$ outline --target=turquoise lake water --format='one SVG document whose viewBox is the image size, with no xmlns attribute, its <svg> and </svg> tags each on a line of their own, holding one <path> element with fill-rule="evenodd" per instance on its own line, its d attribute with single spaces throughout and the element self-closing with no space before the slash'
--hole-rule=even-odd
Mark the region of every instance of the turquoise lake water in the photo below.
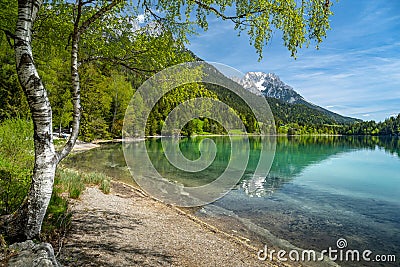
<svg viewBox="0 0 400 267">
<path fill-rule="evenodd" d="M 256 232 L 264 243 L 275 242 L 270 236 L 264 238 L 262 229 L 267 229 L 277 239 L 284 239 L 294 246 L 319 251 L 329 247 L 336 248 L 336 241 L 340 238 L 346 239 L 348 249 L 371 250 L 374 254 L 395 255 L 398 261 L 394 263 L 365 263 L 343 262 L 337 263 L 343 266 L 399 266 L 400 256 L 400 144 L 399 138 L 355 137 L 330 137 L 281 137 L 277 139 L 275 155 L 269 174 L 265 177 L 254 178 L 253 174 L 264 140 L 259 137 L 250 137 L 250 160 L 242 178 L 235 188 L 222 198 L 196 212 L 198 216 L 210 216 L 223 218 L 227 214 L 238 218 Z M 142 154 L 146 150 L 155 167 L 164 177 L 187 186 L 198 186 L 209 182 L 218 177 L 223 171 L 231 157 L 238 156 L 230 153 L 231 146 L 228 137 L 212 137 L 218 150 L 210 167 L 197 173 L 188 173 L 173 167 L 165 157 L 160 139 L 150 139 L 145 142 L 132 144 L 133 153 Z M 126 166 L 121 145 L 108 145 L 101 148 L 70 156 L 67 165 L 88 170 L 98 170 L 123 181 L 134 183 Z M 179 146 L 183 154 L 191 161 L 200 157 L 199 144 L 203 137 L 187 139 L 179 139 Z M 130 167 L 141 169 L 140 158 L 136 157 L 137 164 Z M 239 137 L 232 142 L 244 142 Z"/>
</svg>

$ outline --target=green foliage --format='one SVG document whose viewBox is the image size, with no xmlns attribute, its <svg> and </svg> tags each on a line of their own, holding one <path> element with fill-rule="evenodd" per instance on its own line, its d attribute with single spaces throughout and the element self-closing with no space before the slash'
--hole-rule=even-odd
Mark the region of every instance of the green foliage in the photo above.
<svg viewBox="0 0 400 267">
<path fill-rule="evenodd" d="M 247 2 L 227 1 L 185 2 L 160 0 L 150 4 L 140 0 L 136 4 L 122 3 L 105 14 L 103 18 L 94 22 L 82 35 L 79 54 L 81 65 L 80 70 L 83 114 L 80 135 L 83 140 L 90 141 L 99 138 L 105 139 L 121 136 L 124 112 L 134 90 L 150 75 L 169 66 L 197 59 L 183 47 L 187 34 L 193 34 L 196 25 L 204 29 L 208 28 L 207 15 L 212 13 L 222 19 L 231 20 L 240 32 L 245 31 L 261 57 L 263 48 L 269 41 L 272 31 L 277 30 L 281 31 L 285 46 L 295 55 L 298 48 L 310 40 L 320 43 L 329 27 L 328 19 L 331 14 L 329 1 L 304 1 L 297 5 L 295 0 L 285 1 L 270 1 L 262 0 Z M 38 69 L 48 92 L 53 112 L 53 126 L 60 130 L 69 128 L 72 118 L 70 70 L 70 37 L 73 27 L 75 5 L 68 2 L 56 1 L 45 3 L 34 26 L 33 51 Z M 22 117 L 27 117 L 28 111 L 26 101 L 15 74 L 15 66 L 12 49 L 3 44 L 0 49 L 0 60 L 3 66 L 0 76 L 0 97 L 5 100 L 0 105 L 0 120 L 18 114 Z M 15 1 L 2 1 L 0 19 L 5 28 L 12 32 L 15 24 L 17 6 Z M 223 129 L 214 122 L 201 119 L 191 122 L 184 129 L 184 134 L 203 132 L 222 133 Z M 239 114 L 248 132 L 257 132 L 259 126 L 245 105 L 237 104 L 235 110 Z M 165 111 L 156 110 L 149 120 L 147 134 L 158 134 L 165 117 Z M 98 11 L 105 3 L 101 1 L 97 1 L 83 7 L 81 24 Z M 146 21 L 140 22 L 134 18 L 144 13 Z M 225 98 L 219 89 L 217 93 L 219 99 L 231 100 Z M 151 12 L 149 8 L 157 8 L 157 15 Z M 5 34 L 1 36 L 1 42 L 6 43 Z"/>
<path fill-rule="evenodd" d="M 329 5 L 320 1 L 303 1 L 301 6 L 294 1 L 273 1 L 239 2 L 235 1 L 181 2 L 160 0 L 153 4 L 164 18 L 153 21 L 155 14 L 145 13 L 145 21 L 139 25 L 133 18 L 144 11 L 148 7 L 140 0 L 136 6 L 122 4 L 105 14 L 104 19 L 95 21 L 83 34 L 80 45 L 80 56 L 82 64 L 80 69 L 82 100 L 82 117 L 80 135 L 83 140 L 91 141 L 97 138 L 107 139 L 121 136 L 124 113 L 133 92 L 149 75 L 170 66 L 196 59 L 193 55 L 183 47 L 187 34 L 191 34 L 195 24 L 206 30 L 208 26 L 207 15 L 213 13 L 219 18 L 232 20 L 237 30 L 247 32 L 252 43 L 261 56 L 264 45 L 268 43 L 274 28 L 282 31 L 285 46 L 295 55 L 297 49 L 309 39 L 320 43 L 329 27 L 328 18 L 331 14 Z M 60 129 L 68 129 L 72 119 L 70 69 L 69 55 L 70 51 L 69 40 L 73 27 L 74 5 L 70 3 L 54 2 L 46 4 L 41 10 L 34 31 L 33 51 L 39 71 L 48 92 L 53 112 L 53 127 Z M 12 49 L 8 46 L 2 44 L 0 52 L 0 60 L 4 66 L 0 75 L 0 93 L 4 101 L 0 105 L 0 120 L 18 114 L 24 117 L 28 114 L 26 100 L 18 83 Z M 181 92 L 172 93 L 151 113 L 146 131 L 150 135 L 159 134 L 167 113 L 176 105 L 176 99 L 185 100 L 192 98 L 184 95 L 186 89 L 182 87 Z M 259 127 L 249 109 L 245 105 L 222 90 L 205 86 L 216 93 L 210 97 L 234 105 L 248 132 L 257 132 Z M 184 128 L 182 134 L 189 135 L 195 133 L 221 133 L 225 130 L 213 121 L 206 121 L 201 118 L 190 122 Z M 15 24 L 17 4 L 11 1 L 3 1 L 0 20 L 11 33 Z M 99 1 L 92 5 L 83 6 L 82 22 L 91 17 L 104 3 Z M 192 96 L 210 93 L 197 91 Z M 5 42 L 5 34 L 0 41 Z M 185 18 L 181 17 L 183 11 Z"/>
<path fill-rule="evenodd" d="M 276 121 L 279 125 L 292 123 L 296 123 L 300 125 L 322 125 L 327 124 L 332 125 L 337 123 L 334 119 L 321 112 L 301 104 L 289 104 L 274 98 L 266 98 L 270 106 L 271 110 L 275 116 Z"/>
<path fill-rule="evenodd" d="M 1 67 L 0 74 L 0 122 L 8 118 L 16 117 L 25 118 L 29 117 L 29 110 L 26 98 L 20 85 L 18 79 L 15 66 L 15 62 L 13 49 L 9 45 L 5 40 L 6 39 L 0 31 L 0 63 Z"/>
<path fill-rule="evenodd" d="M 95 185 L 99 186 L 101 190 L 105 193 L 110 193 L 110 183 L 111 179 L 104 174 L 95 172 L 83 173 L 74 170 L 62 168 L 58 168 L 56 174 L 55 187 L 60 189 L 62 193 L 63 192 L 67 192 L 70 198 L 74 198 L 75 199 L 79 198 L 81 194 L 84 190 L 87 185 Z"/>
<path fill-rule="evenodd" d="M 16 210 L 22 202 L 26 194 L 29 187 L 33 168 L 33 161 L 34 157 L 33 148 L 33 127 L 32 122 L 20 119 L 10 119 L 0 123 L 0 214 L 8 214 Z"/>
<path fill-rule="evenodd" d="M 63 234 L 68 230 L 70 226 L 72 213 L 68 209 L 68 199 L 63 195 L 67 192 L 69 197 L 75 199 L 79 198 L 86 185 L 98 185 L 102 191 L 107 194 L 110 192 L 110 178 L 101 173 L 92 172 L 86 173 L 81 173 L 73 170 L 62 168 L 57 169 L 56 176 L 55 174 L 54 189 L 52 195 L 43 224 L 41 238 L 49 242 L 61 239 Z M 55 244 L 57 248 L 60 244 Z"/>
<path fill-rule="evenodd" d="M 59 180 L 61 182 L 59 182 L 63 191 L 68 192 L 70 198 L 72 198 L 77 199 L 85 188 L 85 186 L 83 180 L 82 180 L 80 175 L 76 172 L 62 170 L 58 170 L 56 176 Z"/>
<path fill-rule="evenodd" d="M 199 84 L 191 83 L 193 84 L 188 84 L 173 89 L 164 95 L 156 104 L 153 108 L 149 115 L 146 126 L 146 135 L 151 136 L 161 134 L 161 130 L 164 122 L 172 110 L 180 104 L 191 99 L 200 98 L 205 98 L 218 99 L 216 94 L 206 89 L 203 85 Z M 203 118 L 191 120 L 183 127 L 181 133 L 179 128 L 173 130 L 169 134 L 178 134 L 189 135 L 203 132 Z M 213 133 L 219 133 L 218 131 Z"/>
<path fill-rule="evenodd" d="M 82 116 L 80 133 L 84 141 L 91 141 L 96 138 L 108 139 L 110 136 L 107 130 L 108 130 L 105 118 L 111 108 L 112 97 L 107 92 L 104 88 L 106 85 L 106 77 L 101 74 L 93 65 L 88 65 L 83 71 L 83 75 L 81 75 L 82 89 L 82 108 L 83 112 Z"/>
<path fill-rule="evenodd" d="M 0 23 L 2 31 L 5 30 L 9 32 L 10 33 L 14 33 L 14 29 L 16 24 L 18 11 L 17 10 L 18 6 L 18 2 L 17 1 L 9 0 L 2 0 L 0 3 Z M 0 47 L 2 47 L 7 46 L 7 41 L 4 32 L 0 32 Z"/>
<path fill-rule="evenodd" d="M 130 100 L 133 95 L 133 90 L 131 85 L 127 79 L 127 77 L 115 71 L 111 72 L 111 77 L 107 77 L 108 85 L 106 89 L 109 95 L 111 95 L 112 99 L 109 112 L 106 114 L 106 118 L 109 128 L 108 130 L 112 136 L 116 137 L 120 137 L 121 135 L 125 113 Z"/>
<path fill-rule="evenodd" d="M 53 241 L 61 238 L 61 235 L 69 228 L 71 220 L 72 214 L 68 210 L 68 200 L 62 196 L 62 190 L 56 186 L 53 191 L 52 195 L 46 214 L 42 227 L 42 238 L 48 241 Z M 55 184 L 59 183 L 57 176 L 55 179 Z"/>
<path fill-rule="evenodd" d="M 260 133 L 260 125 L 263 123 L 267 124 L 271 122 L 271 118 L 267 112 L 263 113 L 258 112 L 257 116 L 259 121 L 254 116 L 252 108 L 248 106 L 241 96 L 238 95 L 234 92 L 241 92 L 241 94 L 246 95 L 246 99 L 248 99 L 253 107 L 256 111 L 266 111 L 265 101 L 260 101 L 258 96 L 244 89 L 235 82 L 221 74 L 220 72 L 215 70 L 211 65 L 205 72 L 208 76 L 207 79 L 211 82 L 203 85 L 205 88 L 217 95 L 217 98 L 231 108 L 237 115 L 243 123 L 248 133 Z M 232 90 L 227 90 L 225 87 L 217 85 L 222 83 Z M 214 126 L 220 129 L 218 133 L 222 133 L 220 126 Z"/>
<path fill-rule="evenodd" d="M 104 174 L 95 172 L 90 172 L 83 176 L 84 182 L 87 184 L 94 185 L 98 185 L 102 183 L 104 179 L 105 180 L 108 179 Z"/>
<path fill-rule="evenodd" d="M 126 109 L 135 89 L 152 74 L 169 66 L 192 60 L 191 54 L 185 51 L 182 46 L 177 43 L 172 34 L 166 29 L 162 32 L 155 33 L 158 26 L 154 23 L 138 29 L 135 20 L 127 14 L 117 13 L 121 10 L 117 8 L 106 14 L 105 19 L 94 22 L 81 38 L 79 55 L 81 63 L 80 68 L 82 117 L 81 118 L 80 138 L 85 141 L 90 141 L 97 139 L 120 138 Z M 58 129 L 61 134 L 61 129 L 68 129 L 72 120 L 71 87 L 69 54 L 70 52 L 69 41 L 72 25 L 74 5 L 67 3 L 54 3 L 42 9 L 35 27 L 35 36 L 33 45 L 38 69 L 48 92 L 53 112 L 53 127 Z M 94 14 L 101 3 L 85 7 L 83 12 L 82 22 Z M 129 15 L 134 14 L 135 10 L 130 10 Z"/>
<path fill-rule="evenodd" d="M 186 40 L 186 35 L 192 31 L 195 25 L 207 31 L 208 25 L 207 16 L 211 13 L 224 20 L 229 20 L 233 22 L 235 29 L 248 34 L 251 45 L 253 45 L 261 58 L 264 47 L 269 43 L 274 31 L 280 30 L 284 46 L 286 46 L 293 56 L 296 56 L 297 50 L 304 45 L 309 45 L 311 41 L 316 43 L 317 47 L 326 36 L 326 32 L 330 29 L 329 22 L 329 18 L 332 14 L 330 8 L 332 4 L 331 1 L 309 0 L 299 2 L 295 0 L 277 0 L 273 1 L 269 0 L 244 1 L 224 0 L 198 1 L 179 1 L 159 0 L 155 5 L 157 10 L 162 14 L 165 14 L 164 20 L 167 27 L 178 36 L 178 40 Z M 139 1 L 138 6 L 147 1 Z M 182 18 L 182 14 L 186 15 Z"/>
<path fill-rule="evenodd" d="M 53 119 L 53 125 L 60 130 L 63 128 L 69 128 L 69 124 L 72 120 L 72 104 L 70 100 L 71 96 L 70 89 L 71 87 L 68 69 L 65 66 L 65 61 L 60 57 L 49 58 L 47 62 L 42 62 L 43 65 L 39 64 L 40 70 L 39 72 L 47 89 L 49 94 L 49 98 L 52 105 Z"/>
<path fill-rule="evenodd" d="M 377 123 L 374 121 L 358 121 L 354 123 L 343 123 L 335 121 L 333 118 L 319 111 L 300 104 L 289 104 L 272 98 L 268 98 L 269 104 L 274 115 L 278 134 L 297 135 L 318 135 L 323 134 L 334 135 L 338 134 L 345 135 L 380 135 L 399 136 L 400 132 L 400 114 L 396 117 L 389 118 L 382 122 Z"/>
<path fill-rule="evenodd" d="M 359 122 L 354 124 L 344 126 L 340 133 L 347 135 L 377 135 L 400 136 L 400 114 L 398 114 L 397 117 L 391 117 L 382 122 L 377 123 L 374 121 Z"/>
<path fill-rule="evenodd" d="M 169 66 L 193 60 L 192 55 L 183 48 L 187 34 L 191 34 L 196 25 L 204 29 L 208 28 L 207 15 L 213 13 L 220 18 L 233 21 L 236 29 L 246 32 L 261 58 L 263 48 L 270 40 L 272 30 L 281 30 L 284 44 L 295 57 L 298 48 L 312 39 L 318 44 L 324 38 L 329 27 L 330 2 L 310 0 L 297 4 L 297 0 L 255 1 L 170 1 L 160 0 L 155 2 L 139 1 L 135 3 L 121 1 L 118 5 L 88 27 L 81 37 L 79 45 L 80 69 L 82 100 L 82 125 L 80 134 L 84 140 L 89 140 L 120 136 L 124 111 L 133 92 L 143 81 L 152 74 Z M 0 36 L 0 99 L 0 148 L 0 214 L 12 212 L 19 206 L 25 196 L 30 183 L 34 159 L 33 148 L 33 130 L 32 123 L 20 119 L 10 120 L 10 117 L 29 118 L 29 111 L 26 99 L 17 79 L 14 56 L 10 44 L 14 32 L 17 18 L 17 1 L 5 0 L 0 2 L 0 24 L 3 30 Z M 49 95 L 52 107 L 54 128 L 68 128 L 72 118 L 70 70 L 70 38 L 76 16 L 76 4 L 68 1 L 46 1 L 33 28 L 33 47 L 34 59 Z M 78 198 L 84 188 L 86 175 L 60 171 L 56 175 L 56 189 L 52 197 L 46 220 L 52 225 L 62 226 L 68 221 L 66 201 L 59 195 L 66 190 L 70 197 Z M 224 132 L 220 125 L 213 121 L 200 118 L 189 122 L 184 130 L 189 135 L 194 133 L 209 132 L 219 133 Z M 157 107 L 149 121 L 148 134 L 158 134 L 165 118 L 165 110 L 169 110 L 176 102 L 168 100 L 170 107 Z M 105 1 L 85 1 L 80 27 L 109 2 Z M 242 109 L 237 109 L 249 132 L 258 132 L 258 126 L 253 116 Z M 145 26 L 138 30 L 134 27 L 134 18 L 143 13 L 146 17 Z M 100 186 L 107 193 L 110 189 L 110 180 L 104 177 L 100 178 L 88 177 L 89 180 L 101 179 Z M 219 95 L 206 90 L 197 90 L 195 85 L 195 92 L 191 95 L 208 96 L 215 98 Z M 178 95 L 187 92 L 185 88 L 174 92 Z M 189 99 L 183 94 L 179 99 Z M 153 17 L 153 21 L 149 21 L 148 17 Z M 182 19 L 183 12 L 187 18 Z M 196 19 L 191 20 L 192 13 Z M 157 14 L 151 13 L 157 9 Z"/>
<path fill-rule="evenodd" d="M 104 179 L 101 180 L 100 189 L 101 189 L 103 193 L 107 194 L 110 193 L 111 187 L 110 189 L 111 180 L 108 178 Z"/>
</svg>

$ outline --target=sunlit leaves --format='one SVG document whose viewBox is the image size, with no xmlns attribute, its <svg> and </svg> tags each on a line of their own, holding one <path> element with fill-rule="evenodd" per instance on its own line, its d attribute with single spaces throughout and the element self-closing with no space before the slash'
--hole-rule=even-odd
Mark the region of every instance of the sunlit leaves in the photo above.
<svg viewBox="0 0 400 267">
<path fill-rule="evenodd" d="M 250 0 L 241 1 L 223 0 L 198 0 L 176 1 L 160 0 L 155 2 L 143 0 L 138 2 L 144 6 L 154 6 L 163 17 L 163 22 L 170 26 L 170 30 L 182 40 L 186 40 L 186 35 L 194 24 L 207 31 L 208 25 L 207 16 L 212 13 L 221 19 L 232 21 L 233 27 L 241 32 L 243 31 L 248 34 L 250 42 L 255 48 L 261 59 L 264 47 L 271 41 L 272 35 L 275 31 L 279 32 L 282 37 L 284 46 L 287 47 L 293 57 L 296 57 L 297 51 L 305 44 L 308 46 L 312 41 L 317 45 L 323 41 L 329 28 L 329 17 L 333 14 L 330 10 L 332 3 L 328 0 Z M 183 13 L 186 17 L 181 17 Z"/>
</svg>

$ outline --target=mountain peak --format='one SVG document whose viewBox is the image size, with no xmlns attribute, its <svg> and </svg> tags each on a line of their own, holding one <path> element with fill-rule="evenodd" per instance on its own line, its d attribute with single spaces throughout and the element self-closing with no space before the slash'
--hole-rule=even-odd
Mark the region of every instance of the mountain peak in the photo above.
<svg viewBox="0 0 400 267">
<path fill-rule="evenodd" d="M 255 93 L 255 94 L 269 98 L 274 98 L 287 103 L 292 104 L 301 104 L 318 111 L 330 117 L 337 122 L 342 123 L 352 122 L 356 120 L 353 118 L 345 117 L 325 109 L 307 101 L 298 93 L 290 86 L 285 83 L 281 80 L 279 76 L 273 73 L 255 72 L 247 72 L 242 79 L 236 79 L 235 81 L 251 92 Z"/>
<path fill-rule="evenodd" d="M 260 77 L 264 78 L 267 77 L 275 79 L 277 78 L 278 79 L 280 78 L 274 73 L 257 72 L 247 72 L 245 75 L 256 77 Z"/>
<path fill-rule="evenodd" d="M 254 77 L 267 78 L 274 79 L 280 79 L 279 76 L 274 73 L 257 72 L 248 72 L 244 75 L 250 77 Z"/>
<path fill-rule="evenodd" d="M 274 73 L 255 72 L 250 72 L 246 73 L 243 79 L 249 80 L 253 80 L 254 82 L 259 81 L 266 80 L 278 82 L 278 81 L 281 82 L 279 76 Z"/>
<path fill-rule="evenodd" d="M 276 98 L 285 102 L 292 103 L 297 103 L 305 101 L 303 97 L 296 92 L 293 88 L 281 81 L 278 75 L 273 73 L 255 72 L 248 72 L 239 82 L 244 88 L 258 95 L 263 95 L 267 97 L 271 97 Z"/>
</svg>

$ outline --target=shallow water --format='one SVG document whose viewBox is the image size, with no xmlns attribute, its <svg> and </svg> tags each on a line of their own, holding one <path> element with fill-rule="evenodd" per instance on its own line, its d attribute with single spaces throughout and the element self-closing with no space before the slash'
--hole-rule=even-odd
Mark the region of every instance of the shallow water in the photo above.
<svg viewBox="0 0 400 267">
<path fill-rule="evenodd" d="M 277 141 L 275 156 L 269 174 L 265 177 L 253 176 L 257 161 L 264 141 L 258 137 L 250 138 L 250 160 L 242 178 L 234 190 L 204 209 L 209 214 L 216 207 L 230 212 L 248 224 L 256 225 L 260 229 L 268 229 L 274 236 L 288 241 L 296 247 L 320 251 L 329 247 L 336 248 L 336 243 L 339 238 L 347 239 L 347 249 L 362 251 L 368 249 L 375 254 L 394 254 L 397 258 L 397 263 L 336 262 L 343 266 L 399 266 L 400 256 L 400 143 L 398 138 L 355 137 L 334 137 L 280 137 Z M 232 157 L 240 157 L 240 152 L 230 153 L 230 146 L 227 137 L 211 137 L 216 144 L 217 150 L 216 156 L 210 167 L 198 173 L 188 173 L 173 167 L 166 159 L 159 139 L 148 139 L 146 143 L 131 145 L 140 155 L 146 146 L 149 156 L 156 168 L 164 177 L 187 186 L 195 186 L 207 183 L 218 177 Z M 83 169 L 101 171 L 126 182 L 134 183 L 125 164 L 121 145 L 110 145 L 68 157 L 67 165 Z M 187 158 L 194 160 L 200 157 L 199 144 L 203 138 L 180 139 L 179 148 Z M 260 239 L 266 243 L 274 241 L 261 236 Z M 133 168 L 141 168 L 140 159 Z M 233 142 L 242 143 L 243 139 L 237 138 Z M 207 213 L 200 211 L 197 215 L 202 216 Z"/>
</svg>

